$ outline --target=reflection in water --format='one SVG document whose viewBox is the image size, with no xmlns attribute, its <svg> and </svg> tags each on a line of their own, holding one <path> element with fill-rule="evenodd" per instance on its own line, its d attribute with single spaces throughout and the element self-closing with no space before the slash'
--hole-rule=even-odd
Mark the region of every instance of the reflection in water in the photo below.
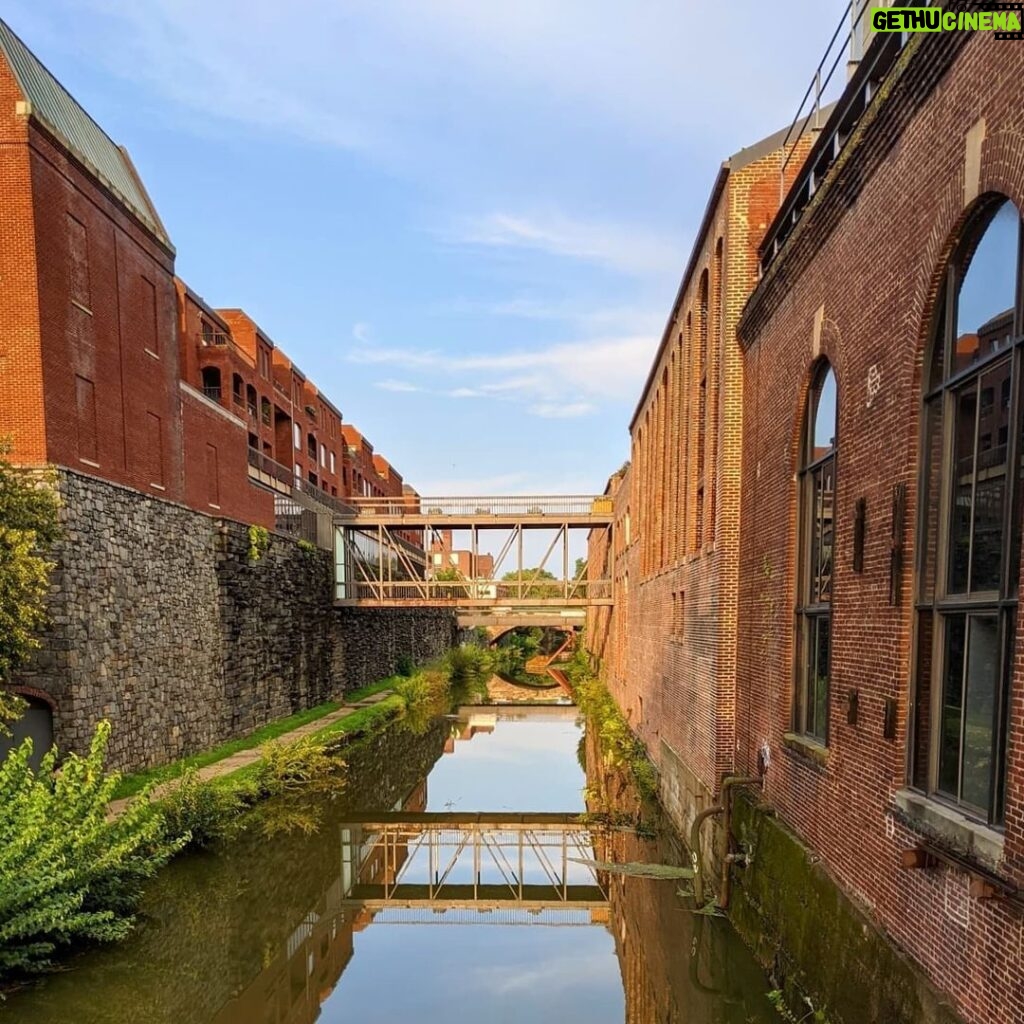
<svg viewBox="0 0 1024 1024">
<path fill-rule="evenodd" d="M 147 901 L 148 916 L 129 943 L 80 957 L 72 970 L 11 998 L 3 1015 L 16 1024 L 131 1022 L 190 1024 L 296 1024 L 315 1021 L 392 1022 L 414 1012 L 419 1021 L 444 1021 L 466 1012 L 500 1021 L 679 1022 L 735 1024 L 772 1020 L 762 976 L 722 922 L 703 922 L 703 937 L 675 895 L 676 882 L 609 875 L 589 862 L 679 857 L 666 842 L 640 841 L 633 831 L 598 831 L 579 822 L 584 780 L 576 756 L 581 733 L 572 708 L 472 709 L 416 737 L 395 728 L 349 754 L 350 784 L 340 799 L 317 798 L 322 824 L 317 835 L 246 836 L 219 853 L 184 858 L 162 875 Z M 589 794 L 602 793 L 609 809 L 633 811 L 628 792 L 590 753 Z"/>
</svg>

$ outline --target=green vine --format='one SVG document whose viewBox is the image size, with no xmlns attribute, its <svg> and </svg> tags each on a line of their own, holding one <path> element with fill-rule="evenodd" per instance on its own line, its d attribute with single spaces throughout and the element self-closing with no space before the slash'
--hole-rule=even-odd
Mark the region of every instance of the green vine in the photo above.
<svg viewBox="0 0 1024 1024">
<path fill-rule="evenodd" d="M 255 563 L 261 560 L 269 548 L 270 538 L 269 531 L 264 527 L 257 525 L 250 525 L 248 529 L 248 539 L 249 543 L 248 554 L 249 563 Z"/>
<path fill-rule="evenodd" d="M 307 555 L 311 555 L 315 553 L 317 549 L 315 544 L 310 541 L 303 538 L 298 540 L 297 543 L 300 550 Z"/>
</svg>

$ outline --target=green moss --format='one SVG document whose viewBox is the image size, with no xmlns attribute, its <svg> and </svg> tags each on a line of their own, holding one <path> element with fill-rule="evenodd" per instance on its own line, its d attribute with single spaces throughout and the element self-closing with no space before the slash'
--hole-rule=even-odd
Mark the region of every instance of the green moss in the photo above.
<svg viewBox="0 0 1024 1024">
<path fill-rule="evenodd" d="M 813 1021 L 815 1012 L 834 1024 L 857 1024 L 868 1019 L 894 1024 L 960 1024 L 960 1019 L 917 969 L 889 942 L 828 874 L 818 859 L 751 794 L 741 790 L 735 794 L 732 824 L 735 840 L 749 852 L 750 864 L 737 874 L 729 914 L 734 926 L 775 978 L 781 1002 Z"/>
</svg>

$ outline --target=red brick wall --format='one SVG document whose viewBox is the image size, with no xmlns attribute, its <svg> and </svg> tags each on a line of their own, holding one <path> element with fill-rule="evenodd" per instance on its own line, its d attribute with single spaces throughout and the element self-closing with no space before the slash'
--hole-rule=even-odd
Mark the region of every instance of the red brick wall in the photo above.
<svg viewBox="0 0 1024 1024">
<path fill-rule="evenodd" d="M 13 77 L 4 63 L 0 61 L 0 279 L 3 283 L 3 299 L 0 303 L 0 437 L 12 437 L 18 459 L 31 463 L 43 463 L 46 458 L 46 430 L 43 411 L 42 361 L 37 339 L 39 327 L 35 234 L 31 200 L 31 180 L 27 118 L 16 114 L 16 105 L 21 96 Z"/>
<path fill-rule="evenodd" d="M 737 713 L 738 769 L 752 771 L 762 742 L 772 749 L 765 795 L 778 812 L 823 859 L 834 876 L 954 999 L 968 1021 L 1006 1024 L 1024 1019 L 1024 928 L 1021 911 L 1001 901 L 968 897 L 968 875 L 953 869 L 902 871 L 899 856 L 918 840 L 894 813 L 893 794 L 905 785 L 921 387 L 921 366 L 938 276 L 974 192 L 966 178 L 966 135 L 979 118 L 985 118 L 979 190 L 1004 193 L 1024 210 L 1024 110 L 1020 102 L 1024 48 L 978 33 L 906 123 L 898 140 L 853 200 L 845 199 L 829 233 L 823 230 L 813 259 L 803 267 L 781 263 L 751 302 L 744 398 L 741 587 Z M 798 445 L 807 390 L 818 352 L 834 366 L 840 390 L 829 749 L 824 765 L 784 745 L 792 721 Z M 1017 629 L 1003 874 L 1024 884 L 1024 630 Z M 906 564 L 901 605 L 889 606 L 891 488 L 899 482 L 907 486 Z M 851 571 L 853 507 L 860 496 L 868 503 L 863 573 Z M 885 698 L 896 699 L 899 710 L 896 739 L 882 737 Z M 859 690 L 858 723 L 847 725 L 846 701 L 851 690 Z M 856 180 L 859 154 L 852 150 L 843 187 Z M 872 397 L 866 383 L 873 368 L 881 389 Z"/>
<path fill-rule="evenodd" d="M 185 386 L 181 388 L 185 466 L 185 501 L 190 507 L 208 514 L 264 526 L 270 529 L 274 527 L 274 499 L 270 492 L 250 482 L 246 452 L 246 427 L 243 422 Z"/>
<path fill-rule="evenodd" d="M 32 202 L 35 230 L 45 414 L 48 461 L 97 473 L 108 479 L 172 500 L 182 500 L 181 432 L 178 393 L 179 371 L 172 255 L 134 220 L 42 131 L 33 125 L 30 132 Z"/>
<path fill-rule="evenodd" d="M 780 153 L 777 149 L 749 162 L 736 158 L 697 244 L 689 276 L 675 306 L 632 429 L 632 465 L 623 479 L 614 482 L 616 607 L 613 612 L 591 612 L 588 645 L 604 661 L 604 673 L 624 711 L 666 778 L 668 809 L 684 827 L 717 791 L 720 778 L 733 769 L 735 740 L 735 673 L 743 365 L 735 328 L 744 303 L 757 279 L 757 246 L 778 205 Z M 589 557 L 594 579 L 605 561 L 604 537 L 594 534 Z M 687 779 L 672 779 L 669 761 L 686 765 Z"/>
</svg>

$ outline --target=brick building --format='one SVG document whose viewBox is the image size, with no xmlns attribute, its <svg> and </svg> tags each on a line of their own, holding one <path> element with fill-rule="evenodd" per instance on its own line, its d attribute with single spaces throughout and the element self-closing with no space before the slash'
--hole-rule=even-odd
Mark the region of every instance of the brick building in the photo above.
<svg viewBox="0 0 1024 1024">
<path fill-rule="evenodd" d="M 345 471 L 349 450 L 342 435 L 342 414 L 242 309 L 214 309 L 174 274 L 175 249 L 125 150 L 113 142 L 6 25 L 0 21 L 0 211 L 0 274 L 6 284 L 0 306 L 0 435 L 12 437 L 15 459 L 26 464 L 46 463 L 95 476 L 210 514 L 274 527 L 275 493 L 328 511 L 365 485 L 378 494 L 403 495 L 402 477 L 369 446 L 356 478 Z"/>
<path fill-rule="evenodd" d="M 617 513 L 616 552 L 591 543 L 591 566 L 614 559 L 618 601 L 610 615 L 591 614 L 590 644 L 611 687 L 661 768 L 663 795 L 678 821 L 720 800 L 722 775 L 734 773 L 763 779 L 754 804 L 804 850 L 793 884 L 808 898 L 826 876 L 834 894 L 815 903 L 805 931 L 780 923 L 782 896 L 743 907 L 775 940 L 775 970 L 798 978 L 835 1020 L 951 1020 L 952 1012 L 973 1024 L 1006 1024 L 1024 1019 L 1024 638 L 1016 627 L 1021 555 L 1021 437 L 1024 432 L 1021 212 L 1024 207 L 1024 47 L 986 32 L 874 37 L 775 213 L 760 211 L 749 221 L 758 261 L 730 291 L 730 221 L 725 224 L 726 311 L 738 341 L 717 372 L 710 355 L 708 391 L 721 381 L 719 422 L 708 416 L 700 362 L 690 383 L 663 343 L 634 423 L 632 465 L 609 482 Z M 815 992 L 824 941 L 841 915 L 854 922 L 835 960 L 876 1015 L 857 1018 L 838 981 Z M 706 222 L 666 338 L 691 311 L 685 293 L 709 262 L 709 293 L 716 295 L 714 257 Z M 927 981 L 919 985 L 878 976 L 873 951 L 891 942 Z M 762 891 L 772 851 L 763 850 L 734 883 Z M 695 307 L 705 308 L 700 275 Z"/>
<path fill-rule="evenodd" d="M 738 153 L 722 164 L 643 393 L 631 423 L 632 464 L 609 482 L 616 509 L 615 553 L 604 550 L 607 538 L 594 534 L 588 565 L 614 571 L 617 599 L 614 610 L 591 609 L 588 642 L 603 663 L 632 726 L 646 742 L 666 780 L 665 801 L 676 821 L 683 829 L 709 800 L 733 762 L 738 574 L 739 480 L 743 410 L 741 355 L 734 328 L 757 277 L 758 246 L 779 204 L 780 165 L 793 146 L 783 149 L 784 131 Z M 787 174 L 793 177 L 800 160 L 794 159 Z"/>
<path fill-rule="evenodd" d="M 442 529 L 436 531 L 428 552 L 429 570 L 432 576 L 443 570 L 455 569 L 462 578 L 469 580 L 492 580 L 494 576 L 494 556 L 489 553 L 475 553 L 468 549 L 457 549 L 454 545 L 452 529 Z"/>
</svg>

